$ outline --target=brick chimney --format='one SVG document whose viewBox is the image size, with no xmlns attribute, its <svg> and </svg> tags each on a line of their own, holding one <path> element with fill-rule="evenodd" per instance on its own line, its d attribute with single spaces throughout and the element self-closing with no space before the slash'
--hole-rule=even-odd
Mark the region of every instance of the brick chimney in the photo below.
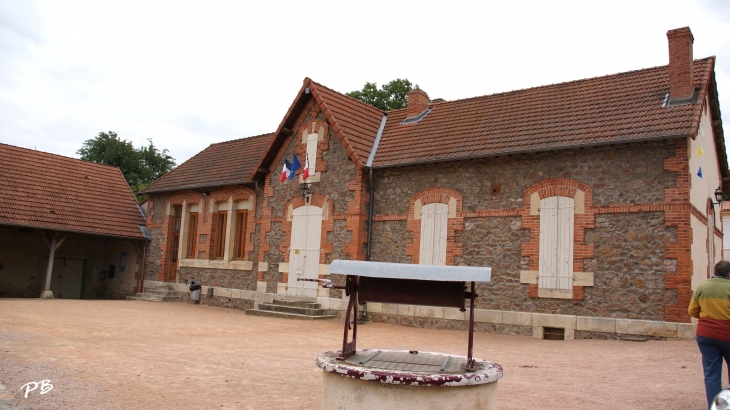
<svg viewBox="0 0 730 410">
<path fill-rule="evenodd" d="M 693 43 L 694 39 L 689 27 L 679 28 L 680 29 L 669 30 L 667 34 L 669 49 L 669 70 L 670 88 L 669 99 L 670 103 L 675 102 L 682 102 L 690 100 L 694 91 L 693 78 Z"/>
<path fill-rule="evenodd" d="M 416 117 L 428 108 L 429 104 L 429 98 L 426 92 L 420 89 L 413 89 L 408 93 L 407 98 L 407 108 L 406 114 L 407 118 Z"/>
</svg>

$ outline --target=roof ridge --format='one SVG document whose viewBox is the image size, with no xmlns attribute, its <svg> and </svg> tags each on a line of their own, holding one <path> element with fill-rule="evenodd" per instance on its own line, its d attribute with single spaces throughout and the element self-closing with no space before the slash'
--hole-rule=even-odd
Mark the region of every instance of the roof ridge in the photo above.
<svg viewBox="0 0 730 410">
<path fill-rule="evenodd" d="M 600 80 L 615 76 L 637 73 L 637 72 L 655 70 L 668 67 L 669 64 L 644 68 L 616 73 L 603 75 L 568 81 L 549 84 L 532 87 L 518 89 L 489 94 L 439 102 L 438 104 L 447 104 L 472 100 L 503 95 L 507 95 L 522 92 L 543 89 L 569 84 L 577 84 L 583 82 Z M 694 59 L 693 62 L 708 61 L 715 56 L 710 56 L 700 59 Z M 407 109 L 405 108 L 388 111 L 386 113 L 392 113 Z"/>
<path fill-rule="evenodd" d="M 350 96 L 345 93 L 342 93 L 331 88 L 316 82 L 310 79 L 311 82 L 319 87 L 321 87 L 335 93 L 366 107 L 371 110 L 376 111 L 382 114 L 386 112 L 380 109 L 369 104 L 365 103 Z"/>
<path fill-rule="evenodd" d="M 271 137 L 274 133 L 275 132 L 271 132 L 267 133 L 261 134 L 256 135 L 238 138 L 230 140 L 222 141 L 210 144 L 209 147 L 215 145 L 223 144 L 228 143 L 234 142 L 246 139 L 257 138 L 267 136 Z"/>
<path fill-rule="evenodd" d="M 44 151 L 40 151 L 36 149 L 32 149 L 13 145 L 5 143 L 0 143 L 2 145 L 13 148 L 28 151 L 33 153 L 37 155 L 38 154 L 48 155 L 56 157 L 60 159 L 77 161 L 78 163 L 86 165 L 108 167 L 114 169 L 118 169 L 118 167 L 111 165 L 98 163 L 77 158 L 70 157 L 63 155 Z"/>
</svg>

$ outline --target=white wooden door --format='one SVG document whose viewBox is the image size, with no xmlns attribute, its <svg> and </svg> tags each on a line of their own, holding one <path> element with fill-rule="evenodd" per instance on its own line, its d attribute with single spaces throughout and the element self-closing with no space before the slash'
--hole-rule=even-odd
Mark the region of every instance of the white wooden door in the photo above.
<svg viewBox="0 0 730 410">
<path fill-rule="evenodd" d="M 314 282 L 303 282 L 297 281 L 298 277 L 317 279 L 318 275 L 322 221 L 322 208 L 310 205 L 306 205 L 293 210 L 292 227 L 289 261 L 288 293 L 293 296 L 316 297 L 318 283 Z"/>
<path fill-rule="evenodd" d="M 420 243 L 419 264 L 430 265 L 446 265 L 447 224 L 448 214 L 448 205 L 441 203 L 431 203 L 423 206 L 421 210 L 421 232 Z"/>
<path fill-rule="evenodd" d="M 547 289 L 572 289 L 573 271 L 574 198 L 553 196 L 555 197 L 544 198 L 540 202 L 539 278 L 539 287 Z"/>
</svg>

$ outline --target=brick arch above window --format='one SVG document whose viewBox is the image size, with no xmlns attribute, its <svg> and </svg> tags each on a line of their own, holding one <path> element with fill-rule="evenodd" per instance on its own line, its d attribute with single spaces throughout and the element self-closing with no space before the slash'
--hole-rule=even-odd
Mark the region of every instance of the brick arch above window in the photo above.
<svg viewBox="0 0 730 410">
<path fill-rule="evenodd" d="M 254 191 L 247 187 L 238 186 L 236 187 L 225 187 L 212 192 L 208 197 L 211 204 L 215 203 L 228 201 L 232 198 L 233 202 L 238 202 L 250 199 L 252 199 L 252 205 L 255 206 L 255 201 L 256 195 Z"/>
<path fill-rule="evenodd" d="M 414 238 L 410 244 L 406 244 L 406 256 L 410 256 L 414 264 L 419 264 L 421 245 L 421 210 L 423 206 L 435 203 L 442 203 L 448 205 L 448 209 L 446 247 L 446 252 L 445 265 L 453 265 L 455 256 L 462 256 L 462 245 L 455 243 L 455 232 L 464 230 L 464 220 L 462 212 L 462 196 L 460 192 L 449 188 L 441 187 L 433 187 L 421 191 L 412 196 L 409 201 L 406 232 Z"/>
<path fill-rule="evenodd" d="M 578 181 L 564 178 L 554 178 L 540 181 L 526 189 L 523 196 L 524 206 L 522 210 L 522 228 L 530 230 L 530 241 L 522 245 L 521 251 L 522 257 L 529 257 L 529 270 L 521 271 L 520 282 L 524 284 L 529 284 L 529 297 L 557 297 L 583 300 L 583 286 L 593 286 L 593 272 L 584 272 L 584 259 L 594 257 L 594 244 L 585 244 L 585 229 L 595 228 L 595 216 L 592 206 L 593 192 L 590 186 Z M 575 205 L 573 230 L 573 294 L 557 296 L 557 292 L 553 292 L 538 289 L 539 254 L 540 232 L 540 214 L 539 209 L 541 200 L 549 197 L 565 197 L 573 199 Z"/>
</svg>

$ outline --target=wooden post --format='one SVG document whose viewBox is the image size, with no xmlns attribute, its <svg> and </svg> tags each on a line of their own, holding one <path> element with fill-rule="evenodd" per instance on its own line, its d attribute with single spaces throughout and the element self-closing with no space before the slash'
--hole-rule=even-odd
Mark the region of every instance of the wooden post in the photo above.
<svg viewBox="0 0 730 410">
<path fill-rule="evenodd" d="M 46 244 L 50 250 L 45 279 L 44 289 L 41 294 L 39 298 L 54 298 L 52 291 L 50 289 L 52 275 L 52 271 L 55 254 L 56 249 L 68 238 L 68 232 L 57 242 L 55 233 L 54 233 L 50 235 L 51 239 L 50 243 L 45 237 L 44 240 Z"/>
</svg>

